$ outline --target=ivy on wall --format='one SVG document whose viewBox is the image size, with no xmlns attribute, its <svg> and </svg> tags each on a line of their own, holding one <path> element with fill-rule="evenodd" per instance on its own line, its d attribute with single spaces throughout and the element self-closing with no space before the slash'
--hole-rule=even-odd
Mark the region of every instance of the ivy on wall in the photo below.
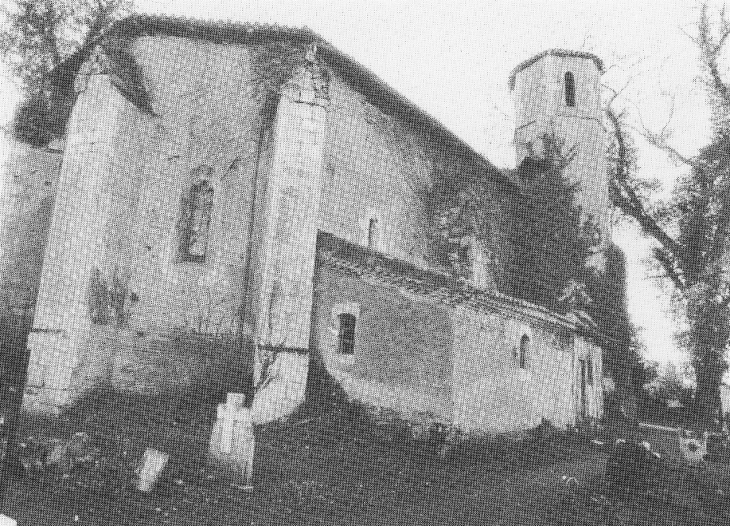
<svg viewBox="0 0 730 526">
<path fill-rule="evenodd" d="M 469 249 L 474 242 L 486 253 L 487 263 L 499 289 L 503 292 L 559 312 L 564 312 L 573 306 L 567 299 L 575 299 L 565 291 L 572 284 L 581 290 L 590 270 L 586 263 L 597 241 L 590 226 L 582 221 L 580 209 L 574 204 L 577 185 L 568 182 L 563 173 L 574 156 L 555 135 L 545 135 L 543 156 L 538 159 L 528 158 L 514 173 L 523 186 L 513 191 L 502 191 L 480 166 L 442 154 L 432 169 L 433 183 L 422 193 L 428 216 L 429 234 L 434 260 L 458 277 L 469 278 L 472 266 Z"/>
</svg>

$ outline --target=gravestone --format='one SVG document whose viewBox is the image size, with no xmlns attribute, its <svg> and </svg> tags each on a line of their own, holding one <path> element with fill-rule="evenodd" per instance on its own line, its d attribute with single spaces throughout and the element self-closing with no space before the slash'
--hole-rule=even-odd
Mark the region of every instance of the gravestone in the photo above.
<svg viewBox="0 0 730 526">
<path fill-rule="evenodd" d="M 217 410 L 217 417 L 212 432 L 209 447 L 209 453 L 212 460 L 219 466 L 232 473 L 236 479 L 240 480 L 246 489 L 251 489 L 251 483 L 253 472 L 254 440 L 253 425 L 250 408 L 244 406 L 245 395 L 241 393 L 228 393 L 226 402 L 218 405 Z"/>
<path fill-rule="evenodd" d="M 145 452 L 137 471 L 138 473 L 137 489 L 147 493 L 151 492 L 158 480 L 162 471 L 165 467 L 169 459 L 169 454 L 149 447 Z"/>
</svg>

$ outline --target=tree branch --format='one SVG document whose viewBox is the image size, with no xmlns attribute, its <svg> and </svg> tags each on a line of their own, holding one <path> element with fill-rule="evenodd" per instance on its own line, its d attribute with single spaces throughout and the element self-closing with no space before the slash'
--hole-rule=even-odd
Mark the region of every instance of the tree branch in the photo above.
<svg viewBox="0 0 730 526">
<path fill-rule="evenodd" d="M 644 232 L 654 238 L 662 247 L 661 257 L 657 257 L 669 277 L 679 290 L 685 290 L 685 284 L 680 273 L 676 267 L 676 261 L 681 261 L 682 249 L 681 245 L 665 231 L 654 217 L 647 210 L 646 206 L 631 185 L 629 171 L 630 162 L 628 149 L 620 117 L 609 107 L 606 111 L 607 115 L 613 126 L 618 151 L 614 175 L 610 183 L 613 189 L 612 196 L 615 205 L 628 215 L 636 220 Z"/>
</svg>

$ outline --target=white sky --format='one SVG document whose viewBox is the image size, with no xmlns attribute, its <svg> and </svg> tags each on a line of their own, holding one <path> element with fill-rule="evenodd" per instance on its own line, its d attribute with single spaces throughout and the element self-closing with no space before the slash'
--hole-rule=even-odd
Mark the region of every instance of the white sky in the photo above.
<svg viewBox="0 0 730 526">
<path fill-rule="evenodd" d="M 698 73 L 695 48 L 683 31 L 691 32 L 699 14 L 698 3 L 691 0 L 663 2 L 639 0 L 582 1 L 568 0 L 537 1 L 533 0 L 294 0 L 290 1 L 262 0 L 137 0 L 137 11 L 189 17 L 272 23 L 293 26 L 307 26 L 353 57 L 440 121 L 500 167 L 512 164 L 513 115 L 507 80 L 513 66 L 543 49 L 556 47 L 590 51 L 603 58 L 608 69 L 603 81 L 617 88 L 632 80 L 624 95 L 632 110 L 649 128 L 658 129 L 666 122 L 674 96 L 674 145 L 690 155 L 708 139 L 707 116 L 704 94 L 695 80 Z M 614 232 L 614 238 L 628 254 L 630 311 L 634 322 L 641 326 L 649 359 L 680 361 L 685 359 L 672 342 L 673 323 L 665 312 L 669 304 L 647 275 L 641 260 L 649 255 L 649 243 L 629 227 Z M 659 178 L 669 186 L 678 170 L 668 163 L 665 156 L 643 144 L 640 154 L 641 175 Z M 7 123 L 19 95 L 7 78 L 0 78 L 0 123 Z"/>
</svg>

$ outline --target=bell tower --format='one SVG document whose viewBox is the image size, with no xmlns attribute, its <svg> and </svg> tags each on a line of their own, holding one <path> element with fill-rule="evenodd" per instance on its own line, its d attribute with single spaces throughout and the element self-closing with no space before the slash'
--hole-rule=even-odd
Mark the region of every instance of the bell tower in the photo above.
<svg viewBox="0 0 730 526">
<path fill-rule="evenodd" d="M 598 249 L 605 248 L 610 240 L 610 216 L 608 178 L 606 159 L 606 133 L 602 123 L 602 112 L 600 102 L 600 78 L 603 71 L 603 64 L 600 58 L 590 53 L 562 50 L 548 50 L 523 62 L 514 69 L 510 76 L 509 83 L 516 110 L 516 127 L 514 140 L 518 167 L 527 157 L 539 157 L 542 152 L 542 138 L 547 134 L 553 134 L 564 142 L 566 149 L 574 149 L 574 157 L 567 169 L 568 180 L 578 183 L 577 203 L 582 207 L 584 220 L 593 219 L 600 232 L 601 242 Z"/>
</svg>

